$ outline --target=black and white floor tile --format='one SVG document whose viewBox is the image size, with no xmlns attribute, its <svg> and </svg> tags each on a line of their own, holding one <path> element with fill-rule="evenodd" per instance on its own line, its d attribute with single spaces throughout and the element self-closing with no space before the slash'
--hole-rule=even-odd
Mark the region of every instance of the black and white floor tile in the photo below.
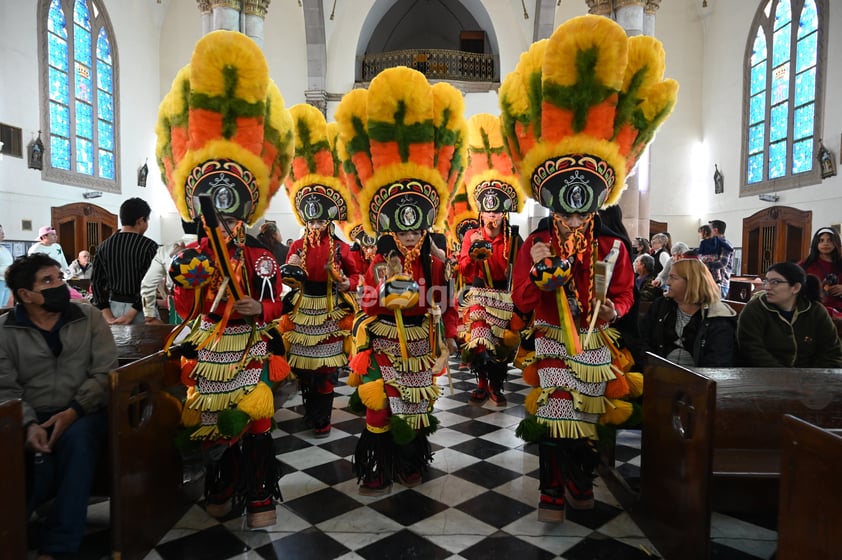
<svg viewBox="0 0 842 560">
<path fill-rule="evenodd" d="M 593 511 L 568 511 L 564 524 L 548 524 L 537 521 L 538 485 L 538 449 L 515 437 L 515 428 L 526 413 L 522 405 L 529 389 L 511 369 L 507 386 L 508 405 L 504 408 L 468 405 L 468 393 L 475 387 L 472 373 L 452 363 L 452 390 L 446 376 L 439 379 L 444 394 L 435 404 L 440 428 L 431 437 L 435 457 L 424 483 L 411 489 L 395 484 L 388 496 L 360 497 L 351 461 L 359 433 L 364 429 L 364 419 L 346 410 L 351 388 L 340 384 L 334 405 L 333 430 L 328 438 L 316 440 L 304 424 L 300 397 L 291 398 L 276 415 L 275 447 L 286 472 L 280 482 L 283 497 L 275 526 L 249 531 L 244 516 L 220 521 L 208 516 L 199 502 L 167 534 L 146 560 L 306 559 L 311 560 L 350 559 L 440 559 L 491 560 L 496 558 L 594 560 L 647 560 L 660 555 L 598 478 L 595 485 L 596 507 Z M 769 558 L 775 553 L 775 531 L 716 513 L 713 520 L 714 558 L 731 560 Z M 616 458 L 619 471 L 627 478 L 639 477 L 640 443 L 639 431 L 623 431 L 618 434 Z M 95 531 L 87 537 L 84 547 L 96 559 L 95 550 L 107 550 L 107 536 Z M 92 511 L 90 525 L 96 525 L 97 515 Z"/>
</svg>

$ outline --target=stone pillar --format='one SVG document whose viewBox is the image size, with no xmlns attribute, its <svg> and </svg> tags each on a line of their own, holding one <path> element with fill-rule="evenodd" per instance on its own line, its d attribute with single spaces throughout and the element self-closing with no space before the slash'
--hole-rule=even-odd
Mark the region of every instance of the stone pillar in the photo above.
<svg viewBox="0 0 842 560">
<path fill-rule="evenodd" d="M 646 0 L 646 4 L 644 8 L 643 25 L 643 35 L 654 36 L 655 32 L 655 27 L 656 13 L 660 6 L 661 0 Z"/>
<path fill-rule="evenodd" d="M 265 18 L 268 10 L 268 6 L 271 0 L 245 0 L 245 28 L 244 33 L 255 41 L 262 48 L 265 34 L 264 29 Z"/>
<path fill-rule="evenodd" d="M 317 108 L 325 115 L 327 110 L 327 92 L 322 89 L 317 90 L 305 90 L 305 98 L 307 103 Z"/>
<path fill-rule="evenodd" d="M 240 0 L 210 0 L 210 4 L 212 9 L 212 15 L 211 30 L 223 30 L 240 31 Z"/>
<path fill-rule="evenodd" d="M 611 17 L 613 9 L 612 0 L 586 0 L 590 14 Z"/>
<path fill-rule="evenodd" d="M 202 36 L 212 31 L 212 9 L 210 5 L 210 0 L 197 0 L 198 5 L 201 13 L 202 29 Z"/>
</svg>

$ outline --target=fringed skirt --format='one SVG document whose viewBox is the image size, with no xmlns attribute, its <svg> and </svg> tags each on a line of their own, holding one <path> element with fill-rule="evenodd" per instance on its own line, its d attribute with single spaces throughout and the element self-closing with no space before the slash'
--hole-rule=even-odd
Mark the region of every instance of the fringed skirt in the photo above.
<svg viewBox="0 0 842 560">
<path fill-rule="evenodd" d="M 468 290 L 465 299 L 465 304 L 460 310 L 463 318 L 466 343 L 465 348 L 469 350 L 482 346 L 490 351 L 501 348 L 506 330 L 509 326 L 514 308 L 510 292 L 486 288 L 473 287 Z"/>
<path fill-rule="evenodd" d="M 336 305 L 328 312 L 327 305 L 328 301 L 326 296 L 313 296 L 300 293 L 292 299 L 294 306 L 288 317 L 293 326 L 283 334 L 287 350 L 287 359 L 292 369 L 316 371 L 325 368 L 335 369 L 347 365 L 350 340 L 350 325 L 353 315 L 353 309 L 345 305 Z"/>
</svg>

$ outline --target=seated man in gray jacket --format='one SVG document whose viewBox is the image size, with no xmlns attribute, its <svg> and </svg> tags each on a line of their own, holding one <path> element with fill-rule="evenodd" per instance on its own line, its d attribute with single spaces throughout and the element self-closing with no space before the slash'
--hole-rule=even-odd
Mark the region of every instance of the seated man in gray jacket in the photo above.
<svg viewBox="0 0 842 560">
<path fill-rule="evenodd" d="M 89 304 L 72 302 L 59 264 L 47 255 L 37 253 L 19 258 L 6 270 L 6 280 L 15 300 L 15 308 L 0 319 L 0 401 L 22 399 L 25 443 L 32 483 L 27 499 L 28 513 L 50 498 L 54 497 L 38 547 L 39 560 L 72 556 L 78 551 L 84 533 L 87 508 L 95 467 L 106 437 L 107 372 L 117 367 L 117 350 L 109 327 L 99 310 Z"/>
</svg>

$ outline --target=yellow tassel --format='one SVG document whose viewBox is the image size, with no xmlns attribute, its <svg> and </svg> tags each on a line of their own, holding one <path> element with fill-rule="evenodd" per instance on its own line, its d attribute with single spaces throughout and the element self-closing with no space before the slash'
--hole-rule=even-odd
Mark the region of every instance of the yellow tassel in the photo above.
<svg viewBox="0 0 842 560">
<path fill-rule="evenodd" d="M 563 288 L 556 289 L 556 297 L 560 323 L 565 346 L 569 355 L 574 356 L 582 353 L 582 348 L 577 328 L 573 321 L 572 313 L 565 293 Z"/>
<path fill-rule="evenodd" d="M 198 425 L 200 421 L 201 417 L 200 411 L 189 408 L 185 406 L 181 412 L 181 424 L 186 427 L 192 427 Z"/>
<path fill-rule="evenodd" d="M 631 397 L 635 398 L 639 397 L 643 394 L 644 386 L 644 375 L 638 372 L 628 372 L 626 375 L 626 379 L 629 386 L 629 392 Z"/>
<path fill-rule="evenodd" d="M 633 407 L 631 403 L 621 400 L 610 400 L 610 403 L 614 405 L 613 409 L 607 411 L 599 417 L 599 423 L 604 425 L 607 424 L 619 425 L 626 421 L 632 415 Z"/>
<path fill-rule="evenodd" d="M 525 408 L 530 414 L 535 415 L 538 409 L 538 400 L 542 393 L 541 387 L 536 387 L 528 394 L 525 400 L 524 405 Z"/>
<path fill-rule="evenodd" d="M 358 390 L 359 397 L 366 408 L 373 410 L 383 410 L 387 405 L 388 400 L 385 391 L 384 381 L 382 378 L 359 385 Z"/>
<path fill-rule="evenodd" d="M 351 387 L 358 387 L 362 380 L 361 376 L 353 371 L 349 373 L 346 384 Z"/>
<path fill-rule="evenodd" d="M 272 391 L 269 386 L 260 381 L 254 388 L 237 403 L 238 408 L 247 414 L 254 420 L 266 418 L 271 418 L 274 414 L 275 409 L 274 404 L 274 397 Z"/>
</svg>

